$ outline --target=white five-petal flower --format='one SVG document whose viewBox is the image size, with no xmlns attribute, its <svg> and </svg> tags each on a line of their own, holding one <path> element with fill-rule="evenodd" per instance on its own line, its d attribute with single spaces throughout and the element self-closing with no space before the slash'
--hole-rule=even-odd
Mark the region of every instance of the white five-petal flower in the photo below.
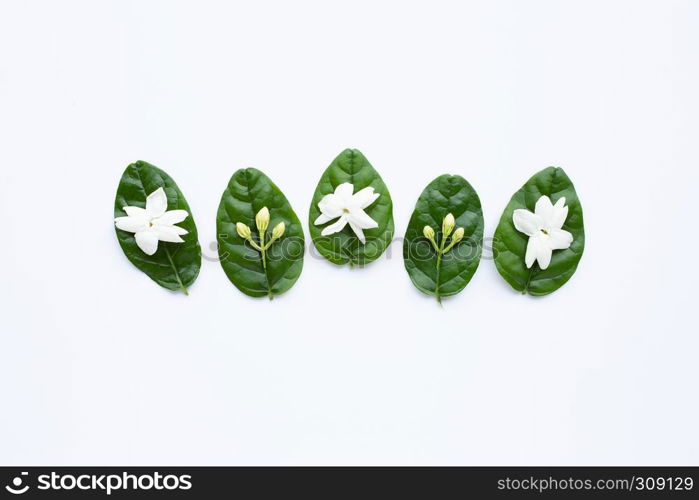
<svg viewBox="0 0 699 500">
<path fill-rule="evenodd" d="M 127 232 L 135 233 L 135 239 L 139 248 L 148 255 L 153 255 L 157 250 L 159 241 L 178 243 L 184 242 L 181 236 L 186 235 L 189 231 L 174 225 L 185 220 L 188 215 L 187 210 L 175 210 L 167 211 L 167 195 L 161 186 L 146 198 L 146 208 L 131 206 L 122 207 L 128 216 L 114 218 L 116 227 Z"/>
<path fill-rule="evenodd" d="M 568 215 L 568 208 L 565 204 L 565 197 L 559 198 L 554 206 L 549 197 L 545 195 L 540 197 L 535 206 L 535 212 L 533 213 L 525 209 L 516 209 L 513 214 L 513 220 L 515 228 L 529 237 L 525 258 L 526 268 L 531 268 L 534 262 L 538 261 L 539 267 L 543 270 L 547 269 L 550 263 L 553 250 L 565 249 L 569 248 L 573 240 L 572 234 L 565 230 L 561 229 Z"/>
<path fill-rule="evenodd" d="M 338 217 L 338 220 L 323 229 L 321 235 L 325 236 L 340 232 L 348 223 L 362 244 L 366 242 L 363 230 L 378 227 L 378 223 L 371 218 L 364 210 L 374 202 L 381 194 L 374 192 L 374 187 L 367 187 L 353 194 L 354 186 L 350 183 L 342 183 L 336 187 L 334 193 L 325 195 L 318 204 L 321 214 L 315 221 L 315 225 L 322 225 Z"/>
</svg>

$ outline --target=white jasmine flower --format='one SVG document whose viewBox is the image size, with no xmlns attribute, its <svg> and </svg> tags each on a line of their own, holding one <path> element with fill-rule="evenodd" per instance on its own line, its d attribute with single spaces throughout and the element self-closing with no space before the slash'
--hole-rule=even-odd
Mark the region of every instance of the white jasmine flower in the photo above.
<svg viewBox="0 0 699 500">
<path fill-rule="evenodd" d="M 526 268 L 531 268 L 534 262 L 538 261 L 539 267 L 543 270 L 547 269 L 550 263 L 553 250 L 565 249 L 569 248 L 573 240 L 573 236 L 570 232 L 561 229 L 568 215 L 568 208 L 565 204 L 565 197 L 560 197 L 554 206 L 549 197 L 544 195 L 540 197 L 535 206 L 535 212 L 533 213 L 525 209 L 516 209 L 513 214 L 513 221 L 516 229 L 529 237 L 525 259 Z"/>
<path fill-rule="evenodd" d="M 374 193 L 374 187 L 367 187 L 353 194 L 354 186 L 350 183 L 344 183 L 337 186 L 334 192 L 323 197 L 318 204 L 321 214 L 315 221 L 315 225 L 321 225 L 338 217 L 339 219 L 322 230 L 321 235 L 325 236 L 340 232 L 348 223 L 363 245 L 366 240 L 362 229 L 369 229 L 378 227 L 378 223 L 371 218 L 364 210 L 376 200 L 381 194 Z"/>
<path fill-rule="evenodd" d="M 116 227 L 122 230 L 135 233 L 135 239 L 139 248 L 148 255 L 153 255 L 157 250 L 159 241 L 178 243 L 185 242 L 181 237 L 189 231 L 174 225 L 185 220 L 189 213 L 185 210 L 177 210 L 167 211 L 167 197 L 162 187 L 147 196 L 146 202 L 146 208 L 131 206 L 126 206 L 122 208 L 128 216 L 115 218 Z"/>
</svg>

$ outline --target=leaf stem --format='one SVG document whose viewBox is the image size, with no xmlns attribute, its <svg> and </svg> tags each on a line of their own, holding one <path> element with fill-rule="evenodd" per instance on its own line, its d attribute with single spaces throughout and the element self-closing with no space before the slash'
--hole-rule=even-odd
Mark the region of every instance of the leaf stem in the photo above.
<svg viewBox="0 0 699 500">
<path fill-rule="evenodd" d="M 533 273 L 533 269 L 530 269 L 526 284 L 525 285 L 522 291 L 522 294 L 527 294 L 529 286 Z"/>
<path fill-rule="evenodd" d="M 266 249 L 264 241 L 265 239 L 265 231 L 261 231 L 259 236 L 260 238 L 260 250 L 262 258 L 263 268 L 266 273 Z"/>
<path fill-rule="evenodd" d="M 163 244 L 164 250 L 170 264 L 174 272 L 178 283 L 180 288 L 184 293 L 187 297 L 189 294 L 187 289 L 184 285 L 177 269 L 172 258 L 167 244 Z"/>
<path fill-rule="evenodd" d="M 452 249 L 456 242 L 453 238 L 452 240 L 448 246 L 443 250 L 443 253 L 447 253 L 448 252 Z"/>
<path fill-rule="evenodd" d="M 437 244 L 436 243 L 433 238 L 429 238 L 429 240 L 431 243 L 435 251 L 439 253 L 439 248 Z"/>
<path fill-rule="evenodd" d="M 260 241 L 259 250 L 261 254 L 263 268 L 267 284 L 269 301 L 273 299 L 273 296 L 269 280 L 269 277 L 267 273 L 266 260 L 266 250 L 271 245 L 265 245 L 265 236 L 266 230 L 260 232 L 259 235 Z"/>
<path fill-rule="evenodd" d="M 437 281 L 435 291 L 438 303 L 441 305 L 441 297 L 439 293 L 440 283 L 440 277 L 441 259 L 444 252 L 444 246 L 446 238 L 444 234 L 442 234 L 440 244 L 438 251 L 437 260 L 436 268 L 437 266 Z"/>
</svg>

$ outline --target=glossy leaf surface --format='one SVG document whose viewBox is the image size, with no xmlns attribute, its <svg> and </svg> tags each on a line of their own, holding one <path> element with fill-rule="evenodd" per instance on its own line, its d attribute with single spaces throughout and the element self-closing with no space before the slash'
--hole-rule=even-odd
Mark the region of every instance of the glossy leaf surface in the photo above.
<svg viewBox="0 0 699 500">
<path fill-rule="evenodd" d="M 506 207 L 494 234 L 493 250 L 496 267 L 505 280 L 516 290 L 533 295 L 546 295 L 558 289 L 568 281 L 576 270 L 584 250 L 585 238 L 582 207 L 572 182 L 562 168 L 550 167 L 539 172 L 529 179 L 522 188 L 515 193 Z M 560 197 L 566 197 L 565 205 L 569 207 L 567 217 L 562 228 L 573 235 L 573 241 L 569 249 L 553 251 L 551 262 L 546 270 L 541 270 L 536 262 L 530 269 L 526 267 L 524 258 L 529 237 L 515 229 L 513 221 L 513 212 L 517 209 L 526 209 L 533 212 L 537 201 L 542 195 L 547 195 L 554 204 Z"/>
<path fill-rule="evenodd" d="M 160 285 L 170 290 L 186 290 L 197 278 L 201 265 L 201 254 L 196 226 L 189 206 L 183 194 L 173 179 L 162 170 L 144 161 L 137 161 L 127 167 L 122 176 L 117 191 L 114 210 L 114 217 L 122 217 L 127 215 L 123 209 L 124 205 L 145 208 L 147 196 L 162 187 L 166 194 L 168 202 L 167 210 L 183 209 L 190 215 L 182 222 L 177 225 L 189 232 L 182 237 L 184 243 L 159 242 L 157 252 L 150 257 L 137 246 L 134 234 L 117 228 L 116 233 L 121 247 L 128 259 L 139 269 Z"/>
<path fill-rule="evenodd" d="M 391 196 L 381 177 L 361 152 L 355 149 L 346 149 L 336 157 L 322 175 L 314 194 L 309 212 L 309 229 L 314 245 L 320 254 L 334 264 L 341 265 L 362 266 L 376 260 L 386 249 L 392 240 L 394 232 Z M 364 230 L 366 243 L 362 245 L 348 224 L 341 232 L 322 237 L 321 231 L 327 224 L 318 225 L 314 223 L 320 214 L 318 204 L 325 195 L 333 193 L 336 187 L 344 182 L 353 184 L 355 193 L 362 189 L 370 186 L 380 195 L 377 200 L 365 209 L 366 214 L 378 223 L 378 227 Z"/>
<path fill-rule="evenodd" d="M 424 190 L 418 199 L 406 231 L 403 249 L 403 254 L 405 267 L 414 285 L 424 293 L 440 298 L 457 294 L 468 284 L 478 267 L 481 258 L 484 223 L 480 200 L 475 190 L 462 176 L 445 174 L 432 181 Z M 456 227 L 464 227 L 464 238 L 438 260 L 438 253 L 423 233 L 423 227 L 428 226 L 434 229 L 436 243 L 441 242 L 443 218 L 450 213 L 455 217 Z"/>
<path fill-rule="evenodd" d="M 304 252 L 304 236 L 301 224 L 287 199 L 278 187 L 262 172 L 253 168 L 237 170 L 231 178 L 222 196 L 217 215 L 217 234 L 220 262 L 230 281 L 245 294 L 254 297 L 273 296 L 281 294 L 290 289 L 298 279 L 302 271 Z M 267 207 L 271 217 L 269 227 L 266 232 L 268 239 L 274 226 L 281 222 L 285 224 L 285 233 L 269 247 L 266 256 L 266 267 L 262 265 L 262 254 L 236 233 L 236 223 L 241 222 L 251 227 L 254 240 L 259 242 L 259 235 L 255 223 L 255 216 L 263 207 Z"/>
</svg>

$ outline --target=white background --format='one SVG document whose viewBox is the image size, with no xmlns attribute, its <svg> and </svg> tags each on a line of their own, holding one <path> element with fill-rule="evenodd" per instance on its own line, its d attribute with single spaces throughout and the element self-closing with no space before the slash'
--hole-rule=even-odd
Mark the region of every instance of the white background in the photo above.
<svg viewBox="0 0 699 500">
<path fill-rule="evenodd" d="M 699 76 L 699 1 L 517 1 L 491 2 L 306 2 L 4 1 L 0 10 L 0 261 L 2 265 L 0 355 L 0 463 L 5 464 L 697 464 L 699 457 L 697 383 L 699 375 L 696 317 Z M 128 262 L 118 246 L 112 223 L 114 192 L 126 164 L 141 158 L 167 170 L 182 188 L 193 210 L 205 255 L 214 258 L 215 216 L 221 192 L 235 169 L 252 166 L 263 170 L 282 188 L 306 227 L 310 200 L 320 174 L 344 147 L 359 147 L 382 175 L 393 196 L 397 238 L 402 236 L 419 193 L 431 179 L 446 172 L 465 176 L 481 195 L 489 237 L 510 197 L 532 174 L 549 165 L 563 166 L 573 180 L 584 207 L 587 247 L 576 275 L 558 292 L 538 300 L 513 292 L 485 258 L 468 288 L 441 307 L 413 287 L 404 269 L 400 243 L 364 270 L 337 268 L 309 253 L 297 286 L 272 302 L 247 298 L 229 282 L 216 261 L 206 260 L 189 298 L 160 288 Z"/>
</svg>

